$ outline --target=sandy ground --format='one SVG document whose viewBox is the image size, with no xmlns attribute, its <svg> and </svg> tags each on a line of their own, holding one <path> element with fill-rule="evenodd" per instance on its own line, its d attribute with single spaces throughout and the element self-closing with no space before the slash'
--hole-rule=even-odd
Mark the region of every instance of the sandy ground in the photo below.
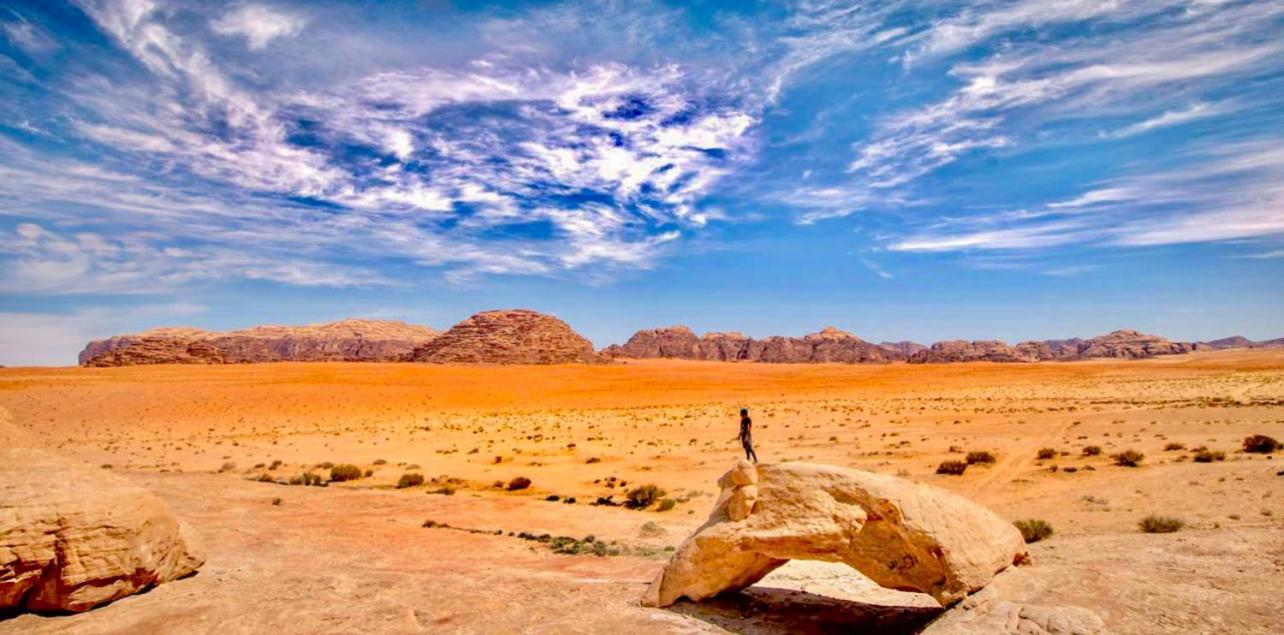
<svg viewBox="0 0 1284 635">
<path fill-rule="evenodd" d="M 1240 453 L 1241 438 L 1257 432 L 1284 439 L 1284 351 L 1225 351 L 1143 361 L 909 366 L 769 365 L 652 361 L 597 367 L 458 367 L 394 364 L 296 364 L 98 369 L 0 369 L 0 403 L 46 446 L 137 479 L 166 500 L 203 537 L 210 560 L 198 575 L 78 616 L 21 616 L 0 622 L 0 632 L 605 632 L 628 628 L 673 632 L 822 632 L 843 626 L 909 633 L 933 615 L 927 608 L 889 607 L 884 593 L 844 606 L 761 588 L 706 604 L 658 610 L 636 607 L 636 599 L 674 546 L 705 518 L 716 491 L 715 480 L 738 456 L 736 410 L 751 408 L 759 454 L 764 461 L 804 460 L 875 470 L 945 487 L 985 504 L 1007 519 L 1046 519 L 1057 533 L 1034 547 L 1035 564 L 1006 573 L 996 583 L 1004 597 L 1024 602 L 1088 607 L 1102 616 L 1113 633 L 1278 633 L 1284 597 L 1284 457 Z M 665 490 L 675 507 L 664 512 L 589 505 L 649 482 Z M 519 533 L 598 537 L 618 556 L 558 555 Z M 354 463 L 373 476 L 324 488 L 274 484 L 308 471 L 328 476 L 324 463 Z M 936 475 L 936 465 L 977 449 L 992 452 L 996 463 L 971 466 L 963 476 Z M 1142 534 L 1136 524 L 1150 513 L 1180 517 L 1187 526 L 1175 534 Z M 1108 456 L 1129 448 L 1146 454 L 1140 468 L 1117 467 Z M 403 472 L 423 473 L 430 482 L 407 490 L 393 487 Z M 1190 460 L 1197 445 L 1225 453 L 1225 459 L 1204 464 Z M 512 493 L 494 486 L 520 476 L 533 483 Z M 1083 456 L 1087 445 L 1103 448 L 1099 456 Z M 1058 452 L 1052 459 L 1037 458 L 1044 447 Z M 427 519 L 452 528 L 424 528 Z"/>
</svg>

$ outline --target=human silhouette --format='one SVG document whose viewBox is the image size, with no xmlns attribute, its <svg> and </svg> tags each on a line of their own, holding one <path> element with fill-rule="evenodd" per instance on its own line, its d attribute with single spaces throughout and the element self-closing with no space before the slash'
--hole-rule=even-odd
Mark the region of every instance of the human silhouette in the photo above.
<svg viewBox="0 0 1284 635">
<path fill-rule="evenodd" d="M 758 459 L 754 450 L 752 440 L 752 421 L 748 414 L 748 409 L 741 409 L 740 412 L 741 417 L 739 438 L 746 455 L 746 460 L 751 460 L 754 464 L 758 464 Z"/>
</svg>

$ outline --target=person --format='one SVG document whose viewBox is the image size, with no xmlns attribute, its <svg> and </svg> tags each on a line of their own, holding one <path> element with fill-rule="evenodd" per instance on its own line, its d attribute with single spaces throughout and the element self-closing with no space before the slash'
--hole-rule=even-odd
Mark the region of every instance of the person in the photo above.
<svg viewBox="0 0 1284 635">
<path fill-rule="evenodd" d="M 753 447 L 751 430 L 752 426 L 752 421 L 748 414 L 748 409 L 741 409 L 740 412 L 741 417 L 739 438 L 746 455 L 746 460 L 751 460 L 755 465 L 759 462 Z"/>
</svg>

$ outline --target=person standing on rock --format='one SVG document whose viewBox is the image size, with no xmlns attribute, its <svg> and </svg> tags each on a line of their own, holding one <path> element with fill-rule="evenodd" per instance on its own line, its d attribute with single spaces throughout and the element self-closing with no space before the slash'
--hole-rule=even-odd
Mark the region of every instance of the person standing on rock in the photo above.
<svg viewBox="0 0 1284 635">
<path fill-rule="evenodd" d="M 753 447 L 751 434 L 752 422 L 747 409 L 741 409 L 740 412 L 741 417 L 739 438 L 746 455 L 746 460 L 751 460 L 755 465 L 759 462 Z"/>
</svg>

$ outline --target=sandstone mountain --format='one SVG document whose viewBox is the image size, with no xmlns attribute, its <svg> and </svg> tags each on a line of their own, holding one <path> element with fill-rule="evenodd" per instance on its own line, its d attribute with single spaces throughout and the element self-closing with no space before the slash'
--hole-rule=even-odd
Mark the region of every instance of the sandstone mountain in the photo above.
<svg viewBox="0 0 1284 635">
<path fill-rule="evenodd" d="M 136 334 L 117 336 L 89 343 L 80 355 L 79 363 L 88 366 L 117 366 L 143 364 L 211 364 L 289 361 L 395 361 L 437 336 L 438 332 L 429 328 L 397 321 L 357 319 L 349 319 L 330 323 L 300 326 L 261 326 L 225 332 L 214 332 L 191 328 L 159 328 Z"/>
<path fill-rule="evenodd" d="M 999 340 L 966 341 L 960 340 L 940 342 L 909 357 L 909 363 L 939 363 L 976 361 L 1009 362 L 1064 361 L 1097 358 L 1115 358 L 1136 359 L 1191 352 L 1195 347 L 1190 343 L 1170 341 L 1161 337 L 1124 329 L 1086 340 L 1080 339 L 1029 341 L 1010 346 Z"/>
<path fill-rule="evenodd" d="M 1270 340 L 1254 341 L 1242 336 L 1234 336 L 1203 342 L 1199 342 L 1195 344 L 1196 350 L 1220 350 L 1238 348 L 1284 348 L 1284 338 Z"/>
<path fill-rule="evenodd" d="M 801 337 L 772 336 L 759 340 L 748 337 L 738 332 L 723 333 L 711 332 L 697 338 L 691 330 L 684 326 L 668 327 L 638 331 L 623 345 L 613 345 L 603 350 L 602 354 L 607 357 L 654 358 L 781 363 L 834 362 L 845 363 L 883 363 L 905 358 L 900 352 L 867 342 L 847 332 L 832 327 Z"/>
<path fill-rule="evenodd" d="M 594 363 L 600 361 L 590 341 L 577 334 L 566 323 L 554 317 L 525 309 L 511 309 L 478 313 L 455 325 L 438 337 L 416 348 L 404 357 L 406 361 L 438 363 L 554 364 L 571 363 Z"/>
</svg>

